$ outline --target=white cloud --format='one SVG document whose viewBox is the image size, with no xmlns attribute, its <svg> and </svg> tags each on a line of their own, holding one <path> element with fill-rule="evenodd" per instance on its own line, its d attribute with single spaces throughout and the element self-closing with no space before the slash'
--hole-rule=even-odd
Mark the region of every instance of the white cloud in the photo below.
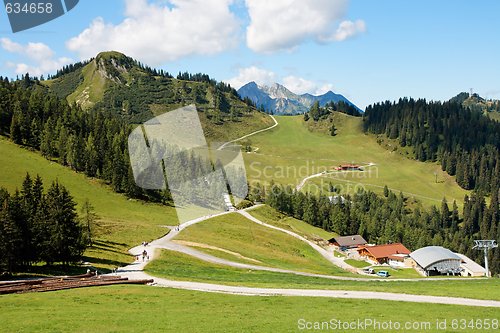
<svg viewBox="0 0 500 333">
<path fill-rule="evenodd" d="M 41 43 L 29 43 L 24 45 L 14 42 L 7 38 L 0 39 L 0 43 L 3 49 L 10 53 L 18 54 L 30 63 L 20 62 L 8 62 L 7 66 L 14 69 L 16 74 L 24 74 L 29 72 L 30 75 L 39 76 L 53 72 L 72 62 L 72 59 L 65 57 L 55 58 L 55 54 L 52 49 L 45 44 Z"/>
<path fill-rule="evenodd" d="M 233 78 L 225 81 L 233 87 L 237 89 L 246 84 L 253 81 L 260 85 L 270 85 L 276 82 L 276 76 L 274 72 L 265 70 L 254 66 L 243 68 L 239 69 L 239 72 L 237 76 Z"/>
<path fill-rule="evenodd" d="M 321 95 L 333 89 L 333 85 L 328 83 L 311 81 L 294 75 L 289 75 L 284 77 L 280 77 L 276 73 L 254 66 L 250 66 L 252 67 L 240 68 L 237 76 L 224 81 L 236 89 L 238 89 L 248 83 L 253 81 L 260 85 L 270 86 L 275 83 L 278 82 L 282 84 L 291 91 L 297 94 L 309 93 L 313 95 Z"/>
<path fill-rule="evenodd" d="M 329 91 L 335 90 L 333 84 L 321 82 L 316 82 L 292 75 L 284 77 L 281 81 L 285 87 L 286 87 L 291 91 L 297 94 L 303 94 L 308 93 L 316 96 L 325 94 Z"/>
<path fill-rule="evenodd" d="M 319 85 L 317 86 L 315 92 L 314 91 L 313 95 L 322 95 L 328 92 L 329 91 L 334 91 L 334 87 L 333 84 L 327 83 L 325 84 Z"/>
<path fill-rule="evenodd" d="M 361 33 L 366 32 L 366 26 L 365 22 L 361 20 L 354 21 L 356 22 L 348 21 L 342 21 L 334 34 L 328 37 L 321 37 L 320 40 L 325 41 L 343 41 L 347 39 L 351 38 Z"/>
<path fill-rule="evenodd" d="M 195 54 L 207 55 L 221 52 L 236 45 L 239 28 L 239 21 L 229 8 L 234 0 L 169 0 L 165 6 L 158 3 L 150 3 L 146 0 L 126 0 L 125 20 L 116 25 L 104 22 L 103 18 L 96 18 L 87 29 L 67 42 L 68 49 L 77 52 L 81 58 L 89 58 L 102 51 L 112 50 L 119 51 L 152 65 L 156 65 L 190 55 Z"/>
<path fill-rule="evenodd" d="M 251 22 L 246 31 L 248 47 L 257 52 L 265 53 L 292 49 L 307 39 L 312 39 L 318 42 L 341 41 L 353 36 L 354 32 L 361 32 L 360 25 L 354 22 L 355 31 L 348 25 L 348 21 L 344 21 L 337 26 L 346 13 L 348 0 L 271 0 L 245 0 L 248 9 Z"/>
<path fill-rule="evenodd" d="M 317 89 L 317 84 L 311 81 L 298 77 L 292 75 L 290 76 L 284 77 L 282 80 L 283 85 L 289 89 L 291 91 L 297 94 L 311 93 L 315 93 Z"/>
</svg>

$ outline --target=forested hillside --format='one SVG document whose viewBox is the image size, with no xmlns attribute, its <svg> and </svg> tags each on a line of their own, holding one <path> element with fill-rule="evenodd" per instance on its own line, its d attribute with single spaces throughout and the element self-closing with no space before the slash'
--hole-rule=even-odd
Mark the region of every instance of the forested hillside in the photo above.
<svg viewBox="0 0 500 333">
<path fill-rule="evenodd" d="M 500 123 L 485 117 L 480 113 L 469 109 L 456 102 L 429 102 L 425 100 L 401 99 L 395 103 L 387 102 L 377 104 L 367 107 L 364 117 L 364 128 L 367 133 L 383 134 L 392 139 L 397 139 L 402 147 L 408 146 L 412 148 L 417 159 L 421 161 L 437 161 L 442 165 L 442 169 L 455 176 L 458 184 L 465 189 L 473 189 L 487 193 L 498 192 L 500 184 Z"/>
<path fill-rule="evenodd" d="M 362 191 L 351 196 L 338 197 L 338 200 L 331 200 L 326 196 L 317 196 L 300 192 L 275 184 L 267 193 L 259 185 L 252 190 L 251 199 L 258 201 L 265 200 L 267 204 L 283 213 L 287 214 L 315 226 L 344 235 L 360 234 L 370 243 L 381 244 L 400 241 L 412 250 L 431 245 L 443 246 L 457 252 L 463 253 L 480 263 L 484 263 L 483 252 L 472 249 L 474 239 L 495 239 L 500 242 L 500 229 L 498 225 L 500 218 L 498 191 L 492 193 L 491 202 L 487 205 L 483 196 L 476 193 L 465 197 L 462 218 L 455 202 L 450 206 L 444 199 L 439 209 L 432 205 L 431 209 L 411 208 L 406 204 L 407 199 L 401 194 L 397 195 L 386 188 L 384 198 L 370 191 Z M 500 273 L 500 248 L 493 251 L 490 263 L 490 270 L 495 273 Z"/>
<path fill-rule="evenodd" d="M 77 73 L 87 70 L 96 60 L 63 68 L 51 81 L 41 81 L 26 74 L 21 80 L 11 82 L 6 78 L 0 78 L 0 134 L 9 137 L 14 143 L 40 151 L 45 158 L 57 160 L 61 164 L 92 177 L 99 178 L 110 184 L 116 192 L 123 193 L 130 197 L 165 203 L 171 199 L 168 191 L 154 191 L 144 190 L 136 186 L 130 165 L 127 148 L 128 136 L 137 120 L 145 120 L 174 108 L 195 103 L 198 107 L 200 117 L 207 139 L 222 142 L 268 126 L 272 120 L 239 98 L 234 90 L 224 84 L 216 82 L 205 75 L 179 74 L 179 79 L 172 79 L 169 74 L 150 69 L 125 56 L 112 53 L 98 56 L 105 69 L 101 74 L 114 83 L 104 85 L 103 99 L 92 104 L 70 103 L 62 97 L 62 91 L 69 92 L 82 82 L 67 89 Z M 140 81 L 128 74 L 123 68 L 142 73 Z M 131 87 L 124 84 L 130 79 Z M 160 91 L 152 92 L 161 85 Z M 135 85 L 143 86 L 142 90 Z"/>
<path fill-rule="evenodd" d="M 95 110 L 114 113 L 121 116 L 130 123 L 141 123 L 160 113 L 179 107 L 194 104 L 215 124 L 221 124 L 227 120 L 238 120 L 244 115 L 257 111 L 250 102 L 241 100 L 236 91 L 225 83 L 216 81 L 205 74 L 179 73 L 176 79 L 168 72 L 151 68 L 129 57 L 117 52 L 102 52 L 95 59 L 65 67 L 49 80 L 41 83 L 47 86 L 59 97 L 67 100 L 70 104 L 74 103 L 86 110 Z"/>
<path fill-rule="evenodd" d="M 481 252 L 470 250 L 474 239 L 493 239 L 500 241 L 499 191 L 500 183 L 500 124 L 479 112 L 463 105 L 464 100 L 456 99 L 446 103 L 409 99 L 404 98 L 395 103 L 387 102 L 377 104 L 367 107 L 364 117 L 364 130 L 369 133 L 385 135 L 391 139 L 397 139 L 402 147 L 409 146 L 414 152 L 415 158 L 421 161 L 435 161 L 441 164 L 442 170 L 456 177 L 457 182 L 462 188 L 474 191 L 470 197 L 466 195 L 462 217 L 458 219 L 458 213 L 455 208 L 451 212 L 443 202 L 440 212 L 433 209 L 428 215 L 413 210 L 412 217 L 403 224 L 411 232 L 423 232 L 425 245 L 440 244 L 447 246 L 456 251 L 466 253 L 479 262 L 483 262 Z M 499 250 L 495 249 L 492 271 L 500 272 Z M 484 195 L 490 195 L 490 205 L 486 204 Z M 408 245 L 413 246 L 414 242 L 409 241 Z M 428 240 L 432 234 L 432 242 Z M 419 221 L 424 221 L 419 226 Z"/>
</svg>

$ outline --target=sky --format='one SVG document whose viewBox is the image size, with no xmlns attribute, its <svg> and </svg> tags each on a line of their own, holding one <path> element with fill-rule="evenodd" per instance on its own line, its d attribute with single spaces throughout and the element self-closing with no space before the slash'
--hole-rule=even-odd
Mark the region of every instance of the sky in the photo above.
<svg viewBox="0 0 500 333">
<path fill-rule="evenodd" d="M 470 89 L 486 98 L 500 99 L 500 1 L 494 0 L 379 0 L 89 0 L 80 0 L 79 4 L 65 15 L 43 25 L 18 33 L 12 33 L 4 7 L 0 9 L 0 75 L 11 77 L 28 72 L 33 75 L 51 74 L 64 65 L 96 56 L 100 51 L 117 50 L 151 66 L 164 69 L 174 74 L 179 72 L 206 73 L 218 80 L 227 82 L 236 88 L 251 81 L 261 84 L 281 83 L 296 93 L 322 94 L 330 90 L 342 94 L 362 109 L 371 103 L 408 97 L 445 100 Z"/>
</svg>

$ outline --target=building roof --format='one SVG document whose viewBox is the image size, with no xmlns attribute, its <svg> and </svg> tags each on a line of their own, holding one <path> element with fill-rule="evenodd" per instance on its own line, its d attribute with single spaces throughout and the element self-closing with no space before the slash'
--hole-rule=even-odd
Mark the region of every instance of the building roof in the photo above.
<svg viewBox="0 0 500 333">
<path fill-rule="evenodd" d="M 370 253 L 373 257 L 377 259 L 382 258 L 386 258 L 393 255 L 398 254 L 410 254 L 410 252 L 403 244 L 399 243 L 395 243 L 391 244 L 388 244 L 372 246 L 366 246 L 362 248 L 364 249 Z"/>
<path fill-rule="evenodd" d="M 404 261 L 408 256 L 408 254 L 400 254 L 402 253 L 398 254 L 389 255 L 388 258 L 389 259 L 397 261 Z"/>
<path fill-rule="evenodd" d="M 462 261 L 461 266 L 474 273 L 483 273 L 483 275 L 486 271 L 485 268 L 480 265 L 466 256 L 462 254 L 458 253 L 454 253 L 460 257 Z"/>
<path fill-rule="evenodd" d="M 367 243 L 365 239 L 362 236 L 358 235 L 352 235 L 350 236 L 340 236 L 332 238 L 330 241 L 335 241 L 340 247 L 344 247 L 355 246 L 364 245 Z"/>
<path fill-rule="evenodd" d="M 410 256 L 418 265 L 425 269 L 435 263 L 440 261 L 451 260 L 461 260 L 461 258 L 450 250 L 440 246 L 429 246 L 427 247 L 421 248 L 411 253 Z"/>
</svg>

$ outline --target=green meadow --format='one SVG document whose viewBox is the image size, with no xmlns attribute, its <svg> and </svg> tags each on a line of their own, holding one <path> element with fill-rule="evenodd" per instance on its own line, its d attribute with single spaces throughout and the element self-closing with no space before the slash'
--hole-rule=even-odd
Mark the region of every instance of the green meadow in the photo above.
<svg viewBox="0 0 500 333">
<path fill-rule="evenodd" d="M 139 286 L 117 286 L 19 295 L 9 295 L 0 297 L 0 332 L 83 332 L 202 332 L 206 333 L 233 332 L 300 332 L 299 320 L 303 319 L 307 322 L 321 322 L 333 320 L 354 321 L 372 318 L 381 321 L 397 321 L 401 323 L 427 322 L 431 324 L 429 332 L 453 332 L 450 320 L 458 318 L 470 319 L 498 318 L 498 308 L 481 308 L 461 306 L 411 303 L 388 301 L 293 297 L 252 297 Z M 447 320 L 447 330 L 438 330 L 435 326 L 436 320 L 442 321 Z M 371 327 L 368 331 L 375 332 L 388 331 Z"/>
<path fill-rule="evenodd" d="M 249 220 L 237 213 L 232 213 L 207 220 L 192 226 L 184 230 L 177 236 L 175 240 L 199 243 L 230 251 L 244 257 L 259 261 L 252 263 L 267 266 L 320 274 L 349 275 L 348 273 L 330 263 L 307 244 L 282 232 L 259 225 Z M 208 251 L 202 247 L 198 250 L 239 262 L 248 263 L 248 260 L 243 260 L 238 256 L 228 257 L 219 251 Z"/>
<path fill-rule="evenodd" d="M 381 194 L 385 185 L 397 192 L 402 191 L 406 196 L 417 199 L 426 205 L 439 205 L 444 196 L 451 203 L 454 199 L 460 204 L 468 192 L 460 188 L 452 177 L 441 171 L 440 165 L 433 163 L 423 163 L 407 157 L 406 152 L 393 151 L 379 144 L 375 136 L 364 134 L 362 130 L 362 119 L 343 114 L 335 113 L 334 122 L 338 130 L 335 138 L 321 131 L 309 129 L 304 123 L 302 116 L 277 116 L 279 126 L 274 129 L 249 138 L 251 145 L 255 152 L 245 154 L 249 181 L 268 184 L 272 181 L 295 187 L 307 176 L 331 170 L 340 164 L 353 163 L 365 166 L 365 172 L 338 172 L 310 180 L 302 190 L 317 193 L 322 190 L 327 192 L 329 183 L 336 185 L 339 191 L 353 194 L 360 185 Z"/>
<path fill-rule="evenodd" d="M 287 230 L 291 231 L 304 237 L 310 240 L 328 240 L 336 236 L 336 233 L 331 233 L 320 228 L 311 225 L 303 221 L 285 215 L 277 211 L 269 206 L 265 205 L 248 211 L 252 216 L 268 224 Z"/>
<path fill-rule="evenodd" d="M 0 138 L 0 186 L 6 187 L 11 192 L 20 187 L 27 172 L 34 176 L 38 174 L 42 177 L 46 188 L 56 179 L 66 187 L 80 206 L 87 198 L 95 208 L 95 212 L 99 218 L 94 229 L 95 237 L 95 245 L 87 250 L 84 260 L 88 261 L 97 267 L 107 269 L 128 264 L 132 258 L 127 254 L 128 249 L 144 241 L 150 241 L 159 237 L 169 231 L 162 226 L 177 224 L 177 218 L 174 208 L 127 199 L 124 195 L 115 193 L 105 184 L 98 180 L 89 178 L 83 175 L 44 158 L 39 154 L 17 146 L 4 138 Z"/>
</svg>

